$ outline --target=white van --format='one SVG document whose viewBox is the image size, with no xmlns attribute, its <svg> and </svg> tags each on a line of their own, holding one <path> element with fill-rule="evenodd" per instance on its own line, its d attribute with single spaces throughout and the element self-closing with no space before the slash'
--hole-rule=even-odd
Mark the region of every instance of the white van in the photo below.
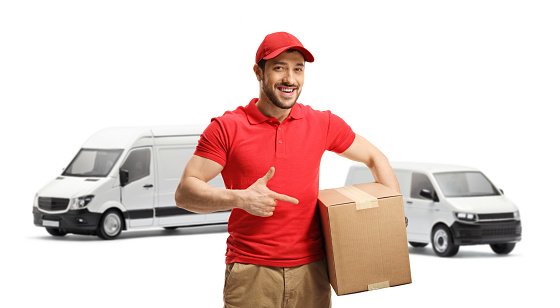
<svg viewBox="0 0 560 308">
<path fill-rule="evenodd" d="M 502 190 L 495 187 L 482 172 L 476 169 L 467 167 L 438 164 L 420 163 L 391 163 L 399 181 L 404 204 L 405 214 L 408 218 L 407 237 L 410 245 L 414 247 L 424 247 L 431 242 L 434 251 L 438 256 L 447 257 L 455 255 L 458 251 L 460 245 L 489 244 L 493 251 L 498 254 L 508 254 L 514 249 L 516 242 L 521 241 L 521 223 L 518 207 L 505 197 Z M 374 181 L 370 171 L 366 166 L 351 166 L 348 174 L 346 185 Z"/>
<path fill-rule="evenodd" d="M 34 225 L 46 228 L 47 232 L 54 236 L 63 236 L 69 233 L 98 235 L 102 239 L 115 239 L 123 230 L 152 227 L 162 227 L 169 229 L 186 226 L 214 224 L 227 224 L 231 211 L 218 212 L 207 214 L 196 214 L 177 207 L 174 198 L 176 189 L 185 165 L 193 154 L 204 127 L 182 126 L 180 127 L 152 127 L 109 128 L 100 131 L 89 138 L 62 174 L 43 187 L 35 196 L 33 208 Z M 225 188 L 220 174 L 208 183 L 214 187 Z"/>
</svg>

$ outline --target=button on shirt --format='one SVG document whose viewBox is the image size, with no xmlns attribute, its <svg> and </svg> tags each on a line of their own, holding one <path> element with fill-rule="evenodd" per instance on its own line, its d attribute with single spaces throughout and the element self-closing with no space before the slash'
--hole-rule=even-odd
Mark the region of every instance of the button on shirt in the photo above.
<svg viewBox="0 0 560 308">
<path fill-rule="evenodd" d="M 322 155 L 327 150 L 342 154 L 352 143 L 356 135 L 343 120 L 329 111 L 317 111 L 308 106 L 296 103 L 287 118 L 281 123 L 274 117 L 268 118 L 258 110 L 255 97 L 248 105 L 226 113 L 222 116 L 213 119 L 200 138 L 195 154 L 212 160 L 223 166 L 222 175 L 227 189 L 245 189 L 264 176 L 271 167 L 275 167 L 275 174 L 266 186 L 273 191 L 299 199 L 298 205 L 279 201 L 271 217 L 260 217 L 252 215 L 240 209 L 233 209 L 228 224 L 229 237 L 227 241 L 226 263 L 238 262 L 270 266 L 290 267 L 306 264 L 324 257 L 322 233 L 316 207 L 319 185 L 319 169 Z"/>
</svg>

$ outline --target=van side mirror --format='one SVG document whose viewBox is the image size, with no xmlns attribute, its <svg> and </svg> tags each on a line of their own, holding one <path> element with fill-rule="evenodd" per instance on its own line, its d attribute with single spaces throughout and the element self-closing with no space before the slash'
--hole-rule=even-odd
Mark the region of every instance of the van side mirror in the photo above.
<svg viewBox="0 0 560 308">
<path fill-rule="evenodd" d="M 129 178 L 129 174 L 128 170 L 123 169 L 119 169 L 119 176 L 120 184 L 123 188 L 127 183 L 128 185 Z"/>
<path fill-rule="evenodd" d="M 435 202 L 439 202 L 439 199 L 436 193 L 431 191 L 432 190 L 426 189 L 422 189 L 420 192 L 420 196 L 424 197 L 424 198 L 432 200 Z"/>
</svg>

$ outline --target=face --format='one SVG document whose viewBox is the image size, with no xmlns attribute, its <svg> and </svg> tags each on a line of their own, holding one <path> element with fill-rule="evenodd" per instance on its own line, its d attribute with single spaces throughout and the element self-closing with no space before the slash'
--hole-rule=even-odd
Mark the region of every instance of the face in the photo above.
<svg viewBox="0 0 560 308">
<path fill-rule="evenodd" d="M 294 51 L 288 51 L 281 54 L 275 58 L 267 61 L 264 72 L 260 78 L 261 90 L 272 104 L 282 109 L 289 109 L 293 107 L 301 93 L 304 81 L 304 77 L 305 61 L 303 56 L 300 52 Z"/>
</svg>

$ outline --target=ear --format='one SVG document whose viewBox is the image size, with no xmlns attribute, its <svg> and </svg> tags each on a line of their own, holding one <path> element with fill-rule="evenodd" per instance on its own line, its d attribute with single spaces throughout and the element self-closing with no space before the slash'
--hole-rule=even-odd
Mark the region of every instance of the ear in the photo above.
<svg viewBox="0 0 560 308">
<path fill-rule="evenodd" d="M 253 68 L 255 74 L 257 78 L 257 79 L 259 82 L 262 81 L 263 72 L 262 71 L 258 65 L 256 63 Z"/>
</svg>

